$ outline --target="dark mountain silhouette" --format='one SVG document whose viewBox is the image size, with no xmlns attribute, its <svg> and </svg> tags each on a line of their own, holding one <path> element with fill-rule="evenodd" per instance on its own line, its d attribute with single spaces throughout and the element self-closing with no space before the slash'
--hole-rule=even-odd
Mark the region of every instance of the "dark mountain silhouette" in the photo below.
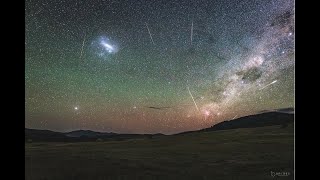
<svg viewBox="0 0 320 180">
<path fill-rule="evenodd" d="M 148 138 L 146 139 L 162 137 L 166 135 L 162 134 L 120 134 L 109 132 L 97 132 L 89 130 L 78 130 L 64 133 L 45 130 L 29 129 L 25 128 L 25 140 L 29 142 L 31 141 L 34 142 L 74 142 L 93 141 L 116 140 L 124 140 L 131 139 Z M 215 131 L 242 128 L 254 128 L 259 127 L 280 125 L 280 127 L 285 128 L 289 124 L 294 122 L 294 108 L 283 108 L 274 110 L 262 111 L 257 114 L 238 118 L 234 120 L 225 121 L 217 124 L 211 127 L 195 131 L 183 132 L 175 135 L 197 132 Z"/>
<path fill-rule="evenodd" d="M 77 131 L 73 131 L 65 133 L 64 134 L 68 137 L 95 137 L 104 136 L 113 135 L 116 133 L 107 133 L 97 132 L 89 130 L 75 130 Z"/>
<path fill-rule="evenodd" d="M 120 141 L 123 140 L 131 139 L 148 138 L 146 139 L 157 138 L 163 136 L 165 135 L 160 133 L 156 134 L 120 134 L 104 132 L 98 132 L 87 130 L 78 130 L 64 133 L 60 132 L 56 132 L 47 130 L 27 129 L 26 127 L 25 132 L 25 141 L 28 142 L 80 142 L 93 141 L 114 140 Z"/>
<path fill-rule="evenodd" d="M 290 107 L 291 108 L 285 108 L 274 110 L 277 112 L 287 113 L 294 114 L 294 108 Z"/>
<path fill-rule="evenodd" d="M 204 129 L 201 131 L 205 131 L 222 130 L 227 129 L 246 128 L 251 128 L 269 126 L 278 125 L 282 125 L 290 123 L 293 123 L 294 119 L 294 115 L 290 114 L 275 112 L 268 112 L 266 113 L 265 113 L 253 115 L 242 117 L 235 120 L 221 122 L 209 128 Z"/>
<path fill-rule="evenodd" d="M 46 130 L 31 129 L 27 129 L 26 127 L 25 132 L 25 140 L 28 141 L 68 141 L 69 139 L 68 137 L 63 134 L 63 133 Z"/>
<path fill-rule="evenodd" d="M 165 109 L 172 108 L 170 107 L 160 107 L 148 106 L 150 107 L 145 107 L 147 108 L 160 110 Z"/>
<path fill-rule="evenodd" d="M 179 133 L 177 134 L 183 134 L 195 132 L 200 132 L 213 131 L 224 130 L 242 128 L 252 128 L 268 126 L 272 126 L 279 125 L 283 128 L 284 128 L 289 124 L 294 122 L 294 114 L 290 112 L 294 111 L 293 110 L 293 108 L 284 108 L 286 109 L 281 109 L 275 110 L 268 112 L 263 112 L 259 114 L 251 115 L 238 118 L 234 120 L 225 121 L 212 126 L 208 128 L 203 129 L 196 131 L 191 131 Z"/>
<path fill-rule="evenodd" d="M 292 107 L 288 107 L 290 108 L 283 108 L 279 109 L 267 110 L 261 111 L 258 113 L 273 112 L 286 113 L 290 114 L 294 114 L 294 108 Z"/>
</svg>

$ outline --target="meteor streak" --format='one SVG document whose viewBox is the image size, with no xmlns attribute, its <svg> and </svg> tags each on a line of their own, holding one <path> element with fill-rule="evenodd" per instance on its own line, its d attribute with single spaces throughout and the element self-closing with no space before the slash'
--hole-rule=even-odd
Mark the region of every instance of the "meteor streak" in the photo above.
<svg viewBox="0 0 320 180">
<path fill-rule="evenodd" d="M 268 84 L 260 89 L 258 90 L 261 90 L 277 82 L 277 80 L 274 80 L 274 81 Z"/>
<path fill-rule="evenodd" d="M 155 45 L 155 44 L 152 37 L 150 30 L 147 24 L 148 23 L 145 23 L 149 34 L 151 40 L 154 45 Z"/>
<path fill-rule="evenodd" d="M 83 53 L 83 49 L 84 47 L 86 34 L 85 33 L 84 38 L 82 44 L 80 55 L 79 59 L 80 58 L 81 58 Z"/>
<path fill-rule="evenodd" d="M 199 109 L 195 101 L 191 92 L 190 91 L 189 87 L 187 87 L 187 88 L 192 99 L 194 103 L 197 110 L 199 111 Z"/>
<path fill-rule="evenodd" d="M 193 35 L 193 22 L 192 20 L 191 30 L 191 34 L 190 39 L 191 39 L 191 43 L 192 45 Z"/>
</svg>

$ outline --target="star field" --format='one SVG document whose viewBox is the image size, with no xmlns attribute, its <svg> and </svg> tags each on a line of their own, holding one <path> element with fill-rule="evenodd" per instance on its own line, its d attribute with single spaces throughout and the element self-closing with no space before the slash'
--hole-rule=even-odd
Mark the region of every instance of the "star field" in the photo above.
<svg viewBox="0 0 320 180">
<path fill-rule="evenodd" d="M 121 0 L 90 1 L 68 0 L 50 1 L 28 0 L 25 7 L 25 47 L 26 127 L 62 131 L 81 129 L 127 133 L 163 133 L 168 134 L 208 127 L 220 122 L 265 110 L 294 106 L 294 1 L 290 0 L 227 1 L 193 0 L 163 0 L 137 1 Z"/>
</svg>

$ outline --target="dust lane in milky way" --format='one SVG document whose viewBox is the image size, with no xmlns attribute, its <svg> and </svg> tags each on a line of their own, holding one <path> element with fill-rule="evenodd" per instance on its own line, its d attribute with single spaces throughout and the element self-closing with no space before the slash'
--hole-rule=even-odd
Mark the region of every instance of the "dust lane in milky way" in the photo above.
<svg viewBox="0 0 320 180">
<path fill-rule="evenodd" d="M 167 1 L 87 1 L 65 0 L 53 1 L 27 0 L 26 5 L 26 69 L 25 73 L 26 87 L 26 127 L 62 131 L 85 129 L 123 133 L 163 133 L 168 134 L 208 127 L 222 121 L 232 119 L 264 110 L 290 107 L 294 106 L 294 0 L 222 1 L 212 1 L 208 0 L 198 1 L 177 0 Z"/>
</svg>

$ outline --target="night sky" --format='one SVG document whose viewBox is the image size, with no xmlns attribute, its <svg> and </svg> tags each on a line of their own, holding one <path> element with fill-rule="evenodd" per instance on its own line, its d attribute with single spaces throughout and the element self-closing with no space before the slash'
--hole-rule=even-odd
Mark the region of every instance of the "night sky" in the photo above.
<svg viewBox="0 0 320 180">
<path fill-rule="evenodd" d="M 200 0 L 196 1 L 188 0 L 111 0 L 99 1 L 61 0 L 57 1 L 41 0 L 27 0 L 25 6 L 25 123 L 26 128 L 45 129 L 57 131 L 68 131 L 82 129 L 98 131 L 124 133 L 163 133 L 168 134 L 208 127 L 222 121 L 256 113 L 260 111 L 294 106 L 294 0 Z"/>
</svg>

